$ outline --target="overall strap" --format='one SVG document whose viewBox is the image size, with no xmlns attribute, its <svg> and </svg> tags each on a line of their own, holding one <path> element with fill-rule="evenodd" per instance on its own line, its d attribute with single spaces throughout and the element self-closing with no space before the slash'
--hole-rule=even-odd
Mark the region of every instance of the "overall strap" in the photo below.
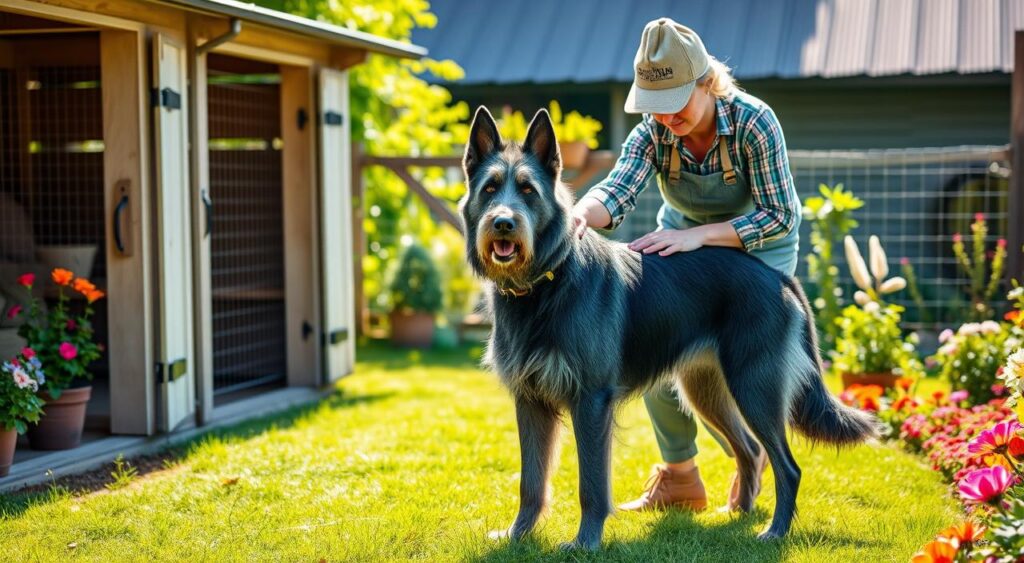
<svg viewBox="0 0 1024 563">
<path fill-rule="evenodd" d="M 727 149 L 727 144 L 724 136 L 719 136 L 718 146 L 723 172 L 723 181 L 728 185 L 732 185 L 736 183 L 736 174 Z"/>
<path fill-rule="evenodd" d="M 671 157 L 670 158 L 670 165 L 668 173 L 670 180 L 674 182 L 679 180 L 681 164 L 681 160 L 678 148 L 673 144 L 670 148 Z"/>
</svg>

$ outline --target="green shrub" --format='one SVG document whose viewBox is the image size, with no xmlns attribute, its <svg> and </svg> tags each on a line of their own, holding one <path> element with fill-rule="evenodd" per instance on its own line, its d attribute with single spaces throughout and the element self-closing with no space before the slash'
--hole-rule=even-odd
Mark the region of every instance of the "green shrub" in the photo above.
<svg viewBox="0 0 1024 563">
<path fill-rule="evenodd" d="M 903 307 L 892 304 L 882 307 L 876 301 L 862 308 L 856 305 L 849 305 L 835 321 L 840 329 L 835 348 L 830 354 L 833 361 L 832 369 L 837 373 L 892 373 L 905 376 L 914 376 L 923 370 L 916 353 L 916 334 L 903 338 L 899 324 Z"/>
<path fill-rule="evenodd" d="M 439 272 L 432 258 L 426 249 L 416 244 L 412 244 L 406 248 L 402 256 L 401 261 L 390 286 L 392 299 L 392 310 L 404 312 L 415 312 L 438 313 L 442 307 L 442 290 Z"/>
</svg>

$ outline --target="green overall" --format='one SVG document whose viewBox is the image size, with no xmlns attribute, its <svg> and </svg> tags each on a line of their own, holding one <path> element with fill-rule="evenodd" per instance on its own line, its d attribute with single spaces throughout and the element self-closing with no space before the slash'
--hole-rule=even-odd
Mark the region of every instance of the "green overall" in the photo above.
<svg viewBox="0 0 1024 563">
<path fill-rule="evenodd" d="M 719 136 L 717 146 L 723 171 L 705 176 L 680 170 L 679 142 L 671 147 L 670 168 L 658 175 L 658 183 L 664 202 L 657 216 L 658 230 L 671 229 L 682 230 L 705 224 L 725 222 L 754 210 L 754 206 L 750 186 L 743 173 L 733 167 L 724 136 Z M 679 400 L 672 385 L 655 386 L 643 396 L 652 422 L 664 462 L 675 463 L 693 458 L 697 452 L 696 443 L 697 425 L 692 414 L 681 410 Z M 798 258 L 799 215 L 792 231 L 783 238 L 766 243 L 764 247 L 749 252 L 772 267 L 791 277 L 795 272 Z M 726 441 L 715 432 L 710 432 L 731 457 L 732 452 Z M 656 150 L 660 153 L 661 143 L 655 141 Z M 663 162 L 659 153 L 657 163 Z"/>
</svg>

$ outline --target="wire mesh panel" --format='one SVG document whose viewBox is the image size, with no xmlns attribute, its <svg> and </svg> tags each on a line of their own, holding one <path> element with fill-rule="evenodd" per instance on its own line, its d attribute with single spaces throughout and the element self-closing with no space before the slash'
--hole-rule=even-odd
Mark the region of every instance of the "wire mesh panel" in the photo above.
<svg viewBox="0 0 1024 563">
<path fill-rule="evenodd" d="M 914 267 L 923 299 L 922 307 L 912 301 L 908 291 L 900 292 L 893 301 L 908 307 L 904 317 L 910 327 L 936 328 L 950 326 L 967 318 L 968 297 L 963 288 L 968 282 L 958 267 L 952 249 L 953 234 L 962 233 L 970 251 L 970 226 L 978 212 L 983 214 L 988 224 L 987 248 L 992 251 L 998 239 L 1006 237 L 1009 220 L 1022 220 L 1019 216 L 1011 216 L 1008 208 L 1009 168 L 1008 147 L 952 147 L 847 151 L 790 151 L 791 168 L 801 200 L 820 195 L 818 186 L 842 184 L 865 202 L 864 207 L 853 213 L 860 225 L 853 233 L 866 257 L 868 235 L 878 235 L 886 250 L 892 275 L 898 275 L 903 257 Z M 637 208 L 614 235 L 621 240 L 631 240 L 655 228 L 661 197 L 656 187 L 649 187 L 638 199 Z M 843 289 L 847 298 L 852 296 L 853 285 L 839 245 L 835 252 Z M 810 223 L 805 220 L 801 227 L 801 257 L 810 252 Z M 806 277 L 807 263 L 801 258 L 797 273 L 802 278 Z M 999 302 L 1004 294 L 1000 290 L 994 298 Z M 806 287 L 812 296 L 815 288 Z"/>
<path fill-rule="evenodd" d="M 922 297 L 921 303 L 914 302 L 909 291 L 902 291 L 891 300 L 907 307 L 904 317 L 908 325 L 929 328 L 947 327 L 968 319 L 970 303 L 965 288 L 970 283 L 959 267 L 953 251 L 954 234 L 962 235 L 971 253 L 971 225 L 979 214 L 985 218 L 989 230 L 985 240 L 989 261 L 998 240 L 1006 237 L 1008 232 L 1009 152 L 1008 147 L 951 147 L 928 149 L 901 149 L 862 151 L 795 151 L 791 158 L 792 169 L 802 200 L 818 194 L 819 184 L 833 186 L 840 183 L 864 200 L 865 206 L 853 214 L 860 224 L 853 234 L 867 257 L 867 240 L 870 235 L 878 235 L 886 250 L 891 271 L 896 275 L 901 271 L 900 261 L 904 258 L 914 269 Z M 840 271 L 848 296 L 854 287 L 840 252 Z M 802 229 L 803 252 L 809 251 L 810 224 L 805 224 Z M 1000 290 L 992 297 L 995 302 L 1003 302 L 1005 291 Z M 806 274 L 806 264 L 802 263 L 799 275 Z"/>
<path fill-rule="evenodd" d="M 0 300 L 3 310 L 0 320 L 0 354 L 6 357 L 17 351 L 16 328 L 24 315 L 11 318 L 12 308 L 24 304 L 26 295 L 14 280 L 22 273 L 31 272 L 37 275 L 36 293 L 51 301 L 56 298 L 56 288 L 48 281 L 51 268 L 60 267 L 72 270 L 76 275 L 89 278 L 101 288 L 106 288 L 106 276 L 102 106 L 97 36 L 95 40 L 96 63 L 88 66 L 19 66 L 0 70 Z M 96 304 L 95 339 L 105 347 L 108 342 L 105 300 Z M 85 306 L 82 297 L 72 292 L 66 292 L 72 296 L 71 308 L 78 311 Z M 97 376 L 104 374 L 108 368 L 105 357 L 91 367 Z"/>
<path fill-rule="evenodd" d="M 212 202 L 211 269 L 215 395 L 257 386 L 283 383 L 286 375 L 283 214 L 282 209 L 282 172 L 279 77 L 275 66 L 223 56 L 210 56 L 208 60 L 209 75 L 208 98 L 210 162 L 210 198 Z"/>
</svg>

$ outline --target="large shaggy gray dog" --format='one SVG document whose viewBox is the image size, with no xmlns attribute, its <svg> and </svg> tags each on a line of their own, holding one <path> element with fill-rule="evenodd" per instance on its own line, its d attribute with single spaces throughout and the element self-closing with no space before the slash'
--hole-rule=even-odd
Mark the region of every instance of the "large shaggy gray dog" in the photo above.
<svg viewBox="0 0 1024 563">
<path fill-rule="evenodd" d="M 617 402 L 665 380 L 677 386 L 685 403 L 727 439 L 736 455 L 741 492 L 738 506 L 751 510 L 759 487 L 756 460 L 764 447 L 775 474 L 776 506 L 771 525 L 760 538 L 776 538 L 788 533 L 793 516 L 801 473 L 786 441 L 786 422 L 815 441 L 849 445 L 875 435 L 877 425 L 869 415 L 840 405 L 824 387 L 812 313 L 800 285 L 741 250 L 713 247 L 668 256 L 642 255 L 590 232 L 580 240 L 571 231 L 572 192 L 560 182 L 561 160 L 550 118 L 543 110 L 533 118 L 523 145 L 503 141 L 489 112 L 481 106 L 474 118 L 463 164 L 469 189 L 460 206 L 465 226 L 468 260 L 475 272 L 493 282 L 487 291 L 494 324 L 485 359 L 514 396 L 521 450 L 520 510 L 506 534 L 516 540 L 531 531 L 545 505 L 560 413 L 567 410 L 572 418 L 579 455 L 579 483 L 582 518 L 577 537 L 567 546 L 594 549 L 600 546 L 605 519 L 612 509 L 609 480 L 613 409 Z"/>
</svg>

